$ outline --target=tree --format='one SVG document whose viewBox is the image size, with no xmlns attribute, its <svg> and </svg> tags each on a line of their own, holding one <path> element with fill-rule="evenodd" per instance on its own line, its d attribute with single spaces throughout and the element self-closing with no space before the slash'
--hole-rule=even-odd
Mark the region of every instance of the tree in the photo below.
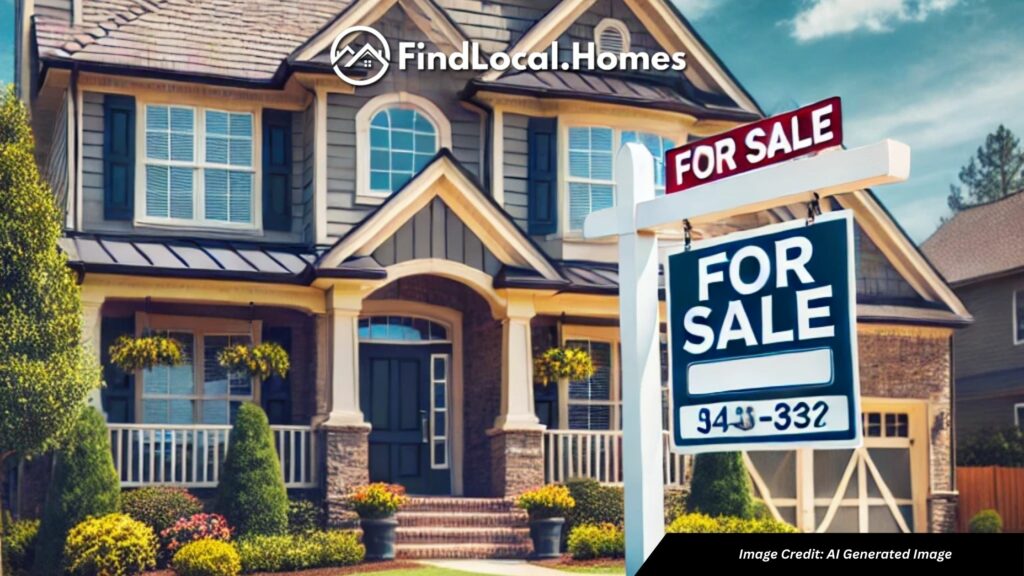
<svg viewBox="0 0 1024 576">
<path fill-rule="evenodd" d="M 221 474 L 217 495 L 217 511 L 228 518 L 240 535 L 264 535 L 283 534 L 287 531 L 288 515 L 288 498 L 268 419 L 263 410 L 255 404 L 247 403 L 239 407 L 234 425 L 230 433 L 228 450 Z"/>
<path fill-rule="evenodd" d="M 15 454 L 32 455 L 52 448 L 70 430 L 89 390 L 100 383 L 95 360 L 81 346 L 81 306 L 75 280 L 56 244 L 61 233 L 59 213 L 49 187 L 40 179 L 33 152 L 34 144 L 25 108 L 15 95 L 11 86 L 0 95 L 0 257 L 0 363 L 0 470 L 5 459 Z"/>
<path fill-rule="evenodd" d="M 93 407 L 84 407 L 68 439 L 67 448 L 57 452 L 55 472 L 48 489 L 37 547 L 34 574 L 62 574 L 62 560 L 65 541 L 70 530 L 89 516 L 103 516 L 120 511 L 120 488 L 118 475 L 114 466 L 109 440 L 109 436 L 103 416 Z"/>
<path fill-rule="evenodd" d="M 750 479 L 740 453 L 736 452 L 698 454 L 695 459 L 691 490 L 687 503 L 688 512 L 699 512 L 712 516 L 732 516 L 747 519 L 753 518 L 754 510 Z"/>
<path fill-rule="evenodd" d="M 947 203 L 954 212 L 982 203 L 994 201 L 1024 189 L 1024 150 L 1020 146 L 1020 142 L 1009 129 L 1001 124 L 995 132 L 988 135 L 983 146 L 979 147 L 975 155 L 961 169 L 958 177 L 961 185 L 951 185 Z"/>
</svg>

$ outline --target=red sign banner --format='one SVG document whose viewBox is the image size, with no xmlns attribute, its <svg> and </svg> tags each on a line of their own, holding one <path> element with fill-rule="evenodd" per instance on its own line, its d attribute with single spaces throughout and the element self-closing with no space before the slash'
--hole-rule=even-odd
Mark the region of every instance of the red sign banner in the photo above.
<svg viewBox="0 0 1024 576">
<path fill-rule="evenodd" d="M 670 150 L 666 154 L 666 192 L 671 194 L 724 178 L 785 161 L 843 144 L 841 102 L 839 97 L 833 97 L 799 109 L 762 120 Z"/>
</svg>

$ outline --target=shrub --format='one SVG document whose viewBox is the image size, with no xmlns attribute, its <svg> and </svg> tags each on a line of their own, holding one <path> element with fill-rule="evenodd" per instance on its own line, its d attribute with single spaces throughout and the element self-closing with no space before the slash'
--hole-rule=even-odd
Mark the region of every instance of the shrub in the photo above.
<svg viewBox="0 0 1024 576">
<path fill-rule="evenodd" d="M 173 567 L 177 576 L 237 576 L 241 571 L 241 562 L 239 554 L 232 545 L 221 541 L 208 539 L 192 542 L 182 547 L 173 557 Z"/>
<path fill-rule="evenodd" d="M 167 487 L 146 487 L 126 492 L 122 496 L 122 511 L 135 519 L 147 524 L 158 534 L 171 526 L 180 518 L 186 518 L 202 512 L 202 504 L 196 497 L 183 488 Z"/>
<path fill-rule="evenodd" d="M 963 440 L 957 443 L 957 466 L 993 466 L 1024 467 L 1024 432 L 1016 427 L 1006 428 L 986 428 L 967 435 Z"/>
<path fill-rule="evenodd" d="M 700 513 L 691 513 L 680 516 L 667 527 L 666 531 L 670 533 L 791 533 L 798 532 L 795 528 L 788 524 L 771 518 L 760 518 L 750 519 L 726 516 L 713 517 Z"/>
<path fill-rule="evenodd" d="M 586 524 L 598 524 L 609 523 L 617 525 L 622 525 L 624 518 L 624 499 L 622 487 L 606 486 L 593 479 L 587 478 L 577 478 L 566 481 L 565 485 L 576 505 L 565 513 L 566 524 L 563 529 L 563 544 L 567 542 L 567 537 L 575 526 Z"/>
<path fill-rule="evenodd" d="M 618 558 L 624 555 L 625 542 L 623 530 L 617 525 L 609 523 L 597 524 L 581 524 L 572 529 L 568 538 L 568 549 L 573 558 L 577 560 L 599 558 Z"/>
<path fill-rule="evenodd" d="M 398 511 L 406 502 L 405 490 L 402 486 L 394 484 L 378 483 L 374 483 L 357 487 L 348 499 L 352 508 L 361 518 L 373 519 L 390 517 Z"/>
<path fill-rule="evenodd" d="M 244 572 L 276 572 L 311 568 L 344 566 L 356 564 L 362 561 L 365 555 L 365 549 L 354 532 L 344 531 L 319 531 L 304 535 L 253 536 L 239 540 L 237 546 Z"/>
<path fill-rule="evenodd" d="M 715 533 L 719 532 L 719 524 L 716 519 L 705 514 L 697 513 L 689 513 L 680 516 L 670 523 L 666 530 L 669 533 Z"/>
<path fill-rule="evenodd" d="M 687 501 L 687 509 L 692 512 L 699 512 L 713 516 L 733 516 L 748 519 L 753 517 L 753 505 L 750 480 L 740 453 L 736 452 L 700 454 L 696 456 L 690 494 Z"/>
<path fill-rule="evenodd" d="M 527 511 L 531 519 L 541 519 L 559 517 L 564 517 L 576 504 L 567 487 L 563 485 L 547 485 L 524 492 L 516 501 L 516 506 Z"/>
<path fill-rule="evenodd" d="M 993 509 L 986 509 L 979 512 L 972 517 L 969 522 L 969 533 L 1001 533 L 1003 530 L 1003 523 L 1001 517 L 997 511 Z"/>
<path fill-rule="evenodd" d="M 74 527 L 68 535 L 64 553 L 69 573 L 84 576 L 92 576 L 98 574 L 106 576 L 125 576 L 137 574 L 155 567 L 156 540 L 150 527 L 123 514 L 111 514 L 101 517 L 88 519 Z"/>
<path fill-rule="evenodd" d="M 288 531 L 292 534 L 307 534 L 318 530 L 323 527 L 323 510 L 321 506 L 316 503 L 309 500 L 301 499 L 289 501 L 288 520 Z"/>
<path fill-rule="evenodd" d="M 680 487 L 676 487 L 666 486 L 664 496 L 664 511 L 666 523 L 670 523 L 680 516 L 686 513 L 686 502 L 688 495 L 688 491 Z"/>
<path fill-rule="evenodd" d="M 771 511 L 766 502 L 759 498 L 754 498 L 752 505 L 752 517 L 760 519 L 768 519 L 773 518 Z"/>
<path fill-rule="evenodd" d="M 196 541 L 205 540 L 230 541 L 232 531 L 226 519 L 218 514 L 209 514 L 199 513 L 186 518 L 179 519 L 170 527 L 161 532 L 159 536 L 161 562 L 168 560 L 182 547 Z"/>
<path fill-rule="evenodd" d="M 49 486 L 37 544 L 34 573 L 41 574 L 59 574 L 61 570 L 61 561 L 67 535 L 71 528 L 91 516 L 101 516 L 120 511 L 120 492 L 119 479 L 113 463 L 107 428 L 102 416 L 95 408 L 85 408 L 68 439 L 67 448 L 57 453 L 57 461 L 53 478 Z"/>
<path fill-rule="evenodd" d="M 12 520 L 5 515 L 3 524 L 2 539 L 3 569 L 5 573 L 27 573 L 32 567 L 40 522 L 36 520 L 25 519 L 19 520 Z"/>
<path fill-rule="evenodd" d="M 284 534 L 288 529 L 288 498 L 267 417 L 260 407 L 251 403 L 245 403 L 238 410 L 235 424 L 230 434 L 228 451 L 217 492 L 217 511 L 227 517 L 236 528 L 239 535 L 262 534 Z"/>
</svg>

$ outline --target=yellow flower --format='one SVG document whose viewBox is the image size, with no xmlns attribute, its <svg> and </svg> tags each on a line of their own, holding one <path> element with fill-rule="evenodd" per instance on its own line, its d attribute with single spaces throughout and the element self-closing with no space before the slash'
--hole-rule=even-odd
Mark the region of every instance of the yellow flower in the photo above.
<svg viewBox="0 0 1024 576">
<path fill-rule="evenodd" d="M 577 348 L 550 348 L 535 360 L 535 374 L 545 386 L 551 381 L 566 378 L 577 381 L 586 379 L 592 376 L 595 371 L 591 357 L 587 351 Z"/>
</svg>

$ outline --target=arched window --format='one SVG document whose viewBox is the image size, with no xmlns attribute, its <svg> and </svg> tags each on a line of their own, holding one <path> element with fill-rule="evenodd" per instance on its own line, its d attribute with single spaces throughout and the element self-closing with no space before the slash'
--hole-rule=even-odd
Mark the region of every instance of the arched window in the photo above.
<svg viewBox="0 0 1024 576">
<path fill-rule="evenodd" d="M 403 92 L 377 96 L 368 102 L 357 114 L 356 122 L 359 139 L 357 146 L 357 202 L 376 205 L 400 189 L 425 167 L 441 148 L 451 148 L 451 130 L 447 119 L 437 106 L 424 98 Z"/>
<path fill-rule="evenodd" d="M 360 318 L 358 332 L 359 340 L 365 342 L 379 341 L 390 342 L 419 343 L 428 342 L 449 342 L 448 328 L 440 323 L 418 317 L 400 316 L 372 316 Z"/>
<path fill-rule="evenodd" d="M 628 28 L 621 20 L 607 18 L 600 21 L 595 28 L 594 37 L 597 47 L 597 52 L 621 53 L 630 51 L 630 36 Z"/>
</svg>

